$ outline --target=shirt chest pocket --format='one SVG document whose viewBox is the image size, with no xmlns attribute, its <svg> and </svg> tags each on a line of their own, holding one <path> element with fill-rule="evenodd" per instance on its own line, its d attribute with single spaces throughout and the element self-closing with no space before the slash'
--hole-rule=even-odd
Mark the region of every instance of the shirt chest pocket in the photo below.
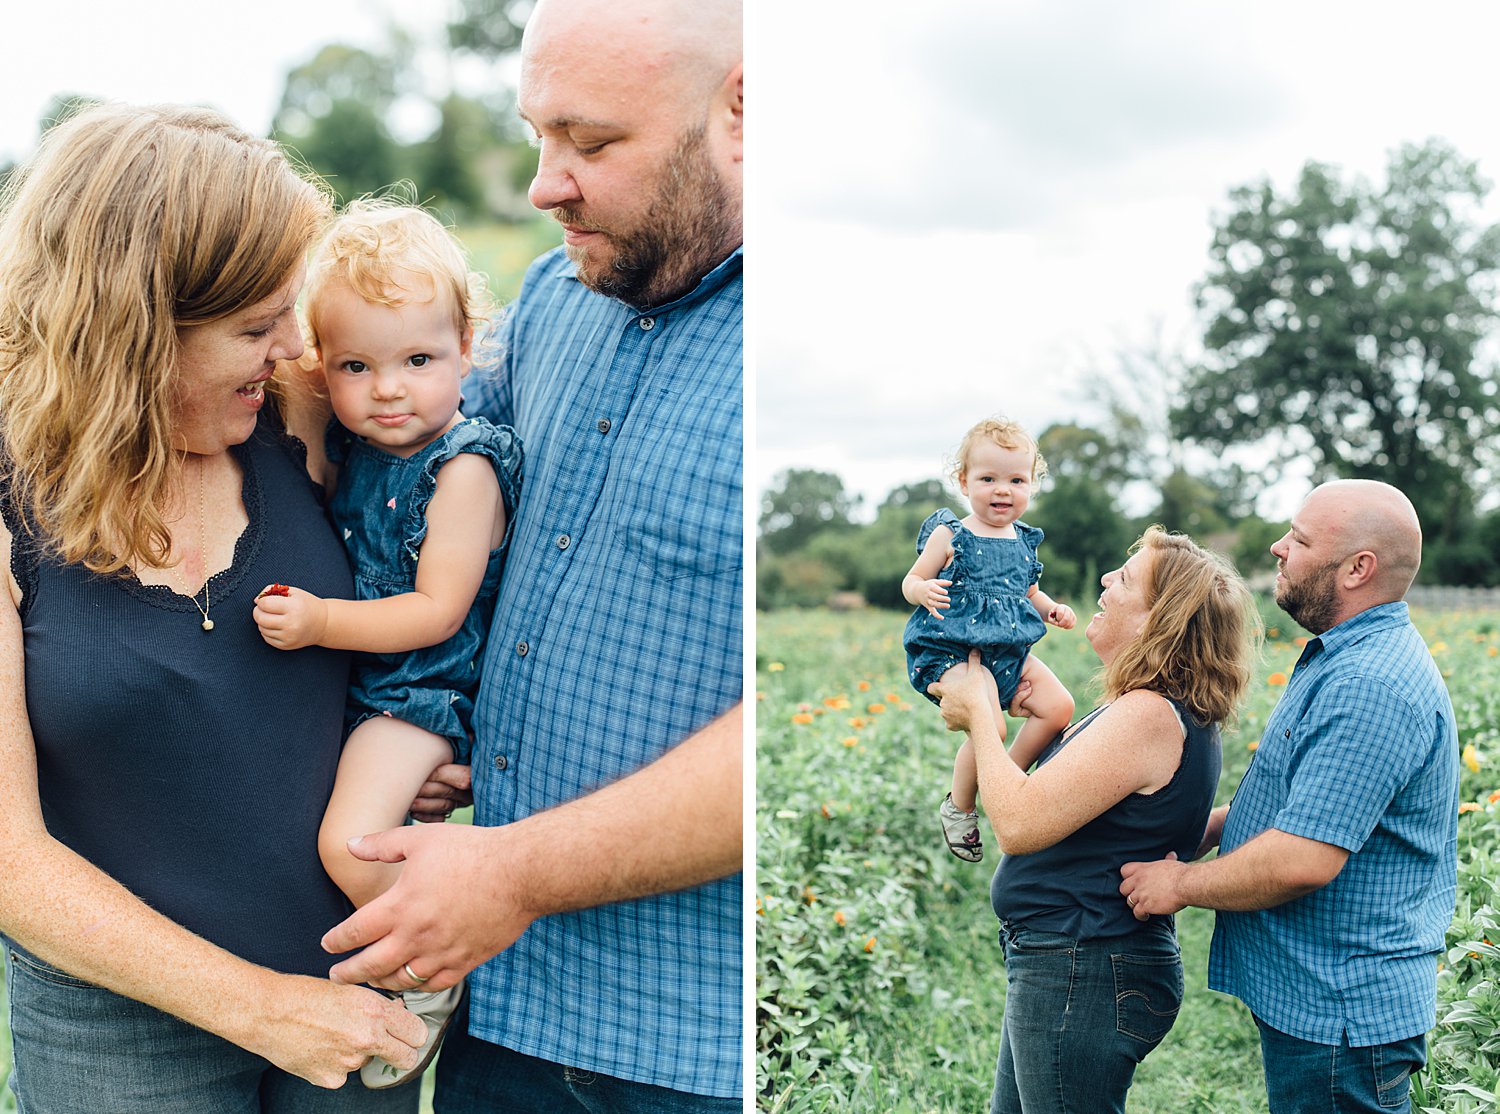
<svg viewBox="0 0 1500 1114">
<path fill-rule="evenodd" d="M 653 574 L 666 580 L 738 570 L 743 562 L 742 475 L 743 439 L 739 400 L 726 400 L 717 405 L 699 406 L 688 414 L 676 414 L 643 423 L 623 440 L 616 458 L 621 480 L 620 490 L 632 493 L 616 510 L 627 551 Z"/>
</svg>

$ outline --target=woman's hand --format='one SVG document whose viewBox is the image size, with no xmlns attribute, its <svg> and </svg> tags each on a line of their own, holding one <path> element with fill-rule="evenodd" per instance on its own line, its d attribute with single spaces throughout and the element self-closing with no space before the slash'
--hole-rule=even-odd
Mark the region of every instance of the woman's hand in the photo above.
<svg viewBox="0 0 1500 1114">
<path fill-rule="evenodd" d="M 928 692 L 940 699 L 939 708 L 949 731 L 971 732 L 974 723 L 994 724 L 994 707 L 999 699 L 994 677 L 982 664 L 979 650 L 971 650 L 967 665 L 955 666 L 944 674 L 944 680 L 928 685 Z"/>
<path fill-rule="evenodd" d="M 311 977 L 275 975 L 267 984 L 260 1009 L 257 1017 L 244 1017 L 249 1033 L 236 1041 L 283 1069 L 320 1087 L 335 1089 L 345 1085 L 348 1074 L 376 1055 L 403 1069 L 416 1065 L 426 1033 L 426 1025 L 398 1002 L 363 987 L 342 985 Z"/>
</svg>

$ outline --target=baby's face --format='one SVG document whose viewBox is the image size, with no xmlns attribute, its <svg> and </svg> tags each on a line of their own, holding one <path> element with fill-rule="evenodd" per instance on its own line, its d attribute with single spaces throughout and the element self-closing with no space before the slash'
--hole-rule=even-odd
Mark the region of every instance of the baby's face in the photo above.
<svg viewBox="0 0 1500 1114">
<path fill-rule="evenodd" d="M 340 422 L 354 434 L 401 457 L 412 456 L 452 427 L 457 421 L 462 379 L 469 369 L 471 336 L 444 295 L 391 307 L 369 302 L 348 287 L 337 283 L 320 292 L 319 353 L 332 407 Z"/>
</svg>

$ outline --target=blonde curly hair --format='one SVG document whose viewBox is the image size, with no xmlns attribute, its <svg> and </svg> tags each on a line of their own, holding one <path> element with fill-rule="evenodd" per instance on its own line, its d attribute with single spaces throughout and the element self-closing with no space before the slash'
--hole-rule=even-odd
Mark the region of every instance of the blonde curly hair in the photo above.
<svg viewBox="0 0 1500 1114">
<path fill-rule="evenodd" d="M 1038 483 L 1047 476 L 1047 465 L 1034 438 L 1018 422 L 1002 417 L 991 417 L 978 422 L 966 432 L 948 464 L 948 476 L 954 484 L 961 485 L 967 473 L 969 459 L 977 444 L 986 439 L 1003 449 L 1029 452 L 1032 457 L 1032 481 Z"/>
</svg>

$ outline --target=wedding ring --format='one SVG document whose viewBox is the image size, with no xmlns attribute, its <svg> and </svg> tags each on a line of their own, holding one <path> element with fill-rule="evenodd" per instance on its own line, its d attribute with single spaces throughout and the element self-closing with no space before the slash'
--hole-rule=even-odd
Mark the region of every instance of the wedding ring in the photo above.
<svg viewBox="0 0 1500 1114">
<path fill-rule="evenodd" d="M 1135 895 L 1132 894 L 1127 897 L 1127 904 L 1132 908 L 1136 907 L 1137 901 Z M 411 974 L 410 969 L 408 966 L 407 971 Z"/>
<path fill-rule="evenodd" d="M 408 976 L 418 985 L 425 984 L 430 978 L 425 978 L 418 975 L 414 972 L 408 963 L 403 963 L 403 969 Z"/>
</svg>

